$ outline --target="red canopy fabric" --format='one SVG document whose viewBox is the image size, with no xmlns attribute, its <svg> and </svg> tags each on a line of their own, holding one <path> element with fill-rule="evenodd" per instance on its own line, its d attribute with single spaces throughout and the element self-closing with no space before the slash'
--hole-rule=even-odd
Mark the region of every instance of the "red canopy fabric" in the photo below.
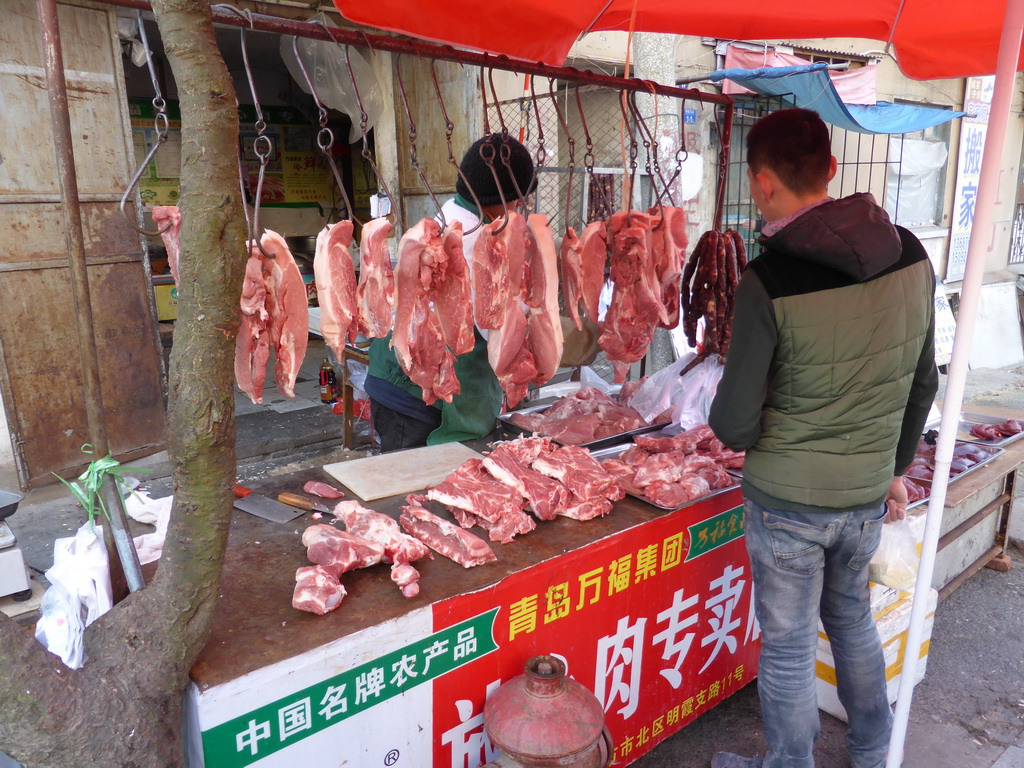
<svg viewBox="0 0 1024 768">
<path fill-rule="evenodd" d="M 958 0 L 905 0 L 901 11 L 901 0 L 854 0 L 846 3 L 827 0 L 717 0 L 713 3 L 672 0 L 519 0 L 507 4 L 462 0 L 333 0 L 339 11 L 350 21 L 427 40 L 443 42 L 531 61 L 563 65 L 571 45 L 583 31 L 628 30 L 631 12 L 636 4 L 635 31 L 708 36 L 726 40 L 801 39 L 848 37 L 887 41 L 894 27 L 894 52 L 902 72 L 916 80 L 991 74 L 994 70 L 1007 0 L 976 0 L 966 4 Z"/>
</svg>

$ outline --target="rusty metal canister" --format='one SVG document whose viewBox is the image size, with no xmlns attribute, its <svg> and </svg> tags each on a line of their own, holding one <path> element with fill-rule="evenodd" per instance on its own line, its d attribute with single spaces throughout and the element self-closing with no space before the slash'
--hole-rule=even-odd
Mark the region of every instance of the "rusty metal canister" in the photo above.
<svg viewBox="0 0 1024 768">
<path fill-rule="evenodd" d="M 487 699 L 483 710 L 484 728 L 493 746 L 500 750 L 504 758 L 490 764 L 496 766 L 522 766 L 532 768 L 603 768 L 611 762 L 610 737 L 604 724 L 604 711 L 598 699 L 582 685 L 566 677 L 565 664 L 557 656 L 541 655 L 526 661 L 524 673 L 504 684 Z"/>
</svg>

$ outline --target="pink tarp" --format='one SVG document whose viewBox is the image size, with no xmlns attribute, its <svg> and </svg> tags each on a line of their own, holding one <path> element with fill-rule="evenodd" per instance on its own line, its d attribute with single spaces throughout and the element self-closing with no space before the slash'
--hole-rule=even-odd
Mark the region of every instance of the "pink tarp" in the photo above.
<svg viewBox="0 0 1024 768">
<path fill-rule="evenodd" d="M 829 71 L 828 74 L 842 101 L 847 104 L 873 105 L 877 103 L 876 85 L 877 81 L 877 68 L 873 66 L 865 66 L 845 71 Z M 812 63 L 809 59 L 777 51 L 770 47 L 760 51 L 747 50 L 734 45 L 728 45 L 725 57 L 724 68 L 756 69 L 765 67 L 804 66 Z M 723 93 L 729 95 L 748 94 L 753 92 L 726 78 L 723 82 Z"/>
</svg>

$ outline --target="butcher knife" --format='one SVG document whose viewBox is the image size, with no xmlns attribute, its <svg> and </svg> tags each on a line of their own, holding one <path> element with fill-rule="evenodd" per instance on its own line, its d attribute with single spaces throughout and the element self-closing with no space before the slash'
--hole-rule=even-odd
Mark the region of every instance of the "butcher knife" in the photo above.
<svg viewBox="0 0 1024 768">
<path fill-rule="evenodd" d="M 240 498 L 235 498 L 234 506 L 241 510 L 270 521 L 280 523 L 286 523 L 305 513 L 303 510 L 292 507 L 270 498 L 256 493 L 251 493 Z"/>
<path fill-rule="evenodd" d="M 329 514 L 333 514 L 333 509 L 324 504 L 300 495 L 291 493 L 280 493 L 277 498 L 282 503 L 305 510 L 315 511 Z"/>
</svg>

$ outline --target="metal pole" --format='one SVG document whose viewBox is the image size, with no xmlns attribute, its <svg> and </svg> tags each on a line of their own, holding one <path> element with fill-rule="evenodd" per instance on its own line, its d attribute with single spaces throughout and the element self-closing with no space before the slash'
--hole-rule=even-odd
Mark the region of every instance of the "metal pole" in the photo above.
<svg viewBox="0 0 1024 768">
<path fill-rule="evenodd" d="M 256 13 L 251 14 L 252 24 L 227 10 L 213 5 L 211 9 L 213 23 L 234 26 L 244 26 L 255 30 L 322 40 L 333 40 L 344 45 L 353 45 L 374 50 L 436 59 L 547 78 L 551 77 L 583 84 L 603 86 L 620 90 L 632 90 L 715 104 L 731 105 L 732 97 L 679 88 L 633 78 L 622 78 L 577 69 L 573 67 L 559 67 L 497 55 L 478 53 L 457 49 L 450 45 L 438 45 L 338 28 L 327 29 L 323 25 L 285 19 Z M 100 0 L 107 4 L 150 11 L 152 6 L 145 0 Z"/>
<path fill-rule="evenodd" d="M 984 149 L 975 214 L 960 297 L 960 308 L 944 398 L 939 436 L 936 448 L 935 469 L 925 528 L 921 562 L 913 602 L 886 768 L 898 768 L 901 764 L 926 614 L 927 599 L 932 579 L 953 451 L 955 434 L 963 399 L 968 363 L 985 263 L 988 236 L 991 226 L 1004 143 L 1014 87 L 1016 68 L 1024 27 L 1024 0 L 1009 0 L 1001 37 L 992 105 Z"/>
<path fill-rule="evenodd" d="M 106 456 L 109 451 L 99 373 L 99 367 L 90 296 L 81 212 L 74 157 L 67 90 L 61 44 L 56 0 L 37 0 L 43 46 L 44 62 L 64 225 L 65 238 L 78 333 L 87 420 L 91 443 L 97 457 Z M 114 543 L 131 592 L 141 589 L 144 585 L 137 553 L 129 534 L 120 495 L 113 478 L 107 474 L 101 489 L 102 497 L 109 514 Z"/>
</svg>

